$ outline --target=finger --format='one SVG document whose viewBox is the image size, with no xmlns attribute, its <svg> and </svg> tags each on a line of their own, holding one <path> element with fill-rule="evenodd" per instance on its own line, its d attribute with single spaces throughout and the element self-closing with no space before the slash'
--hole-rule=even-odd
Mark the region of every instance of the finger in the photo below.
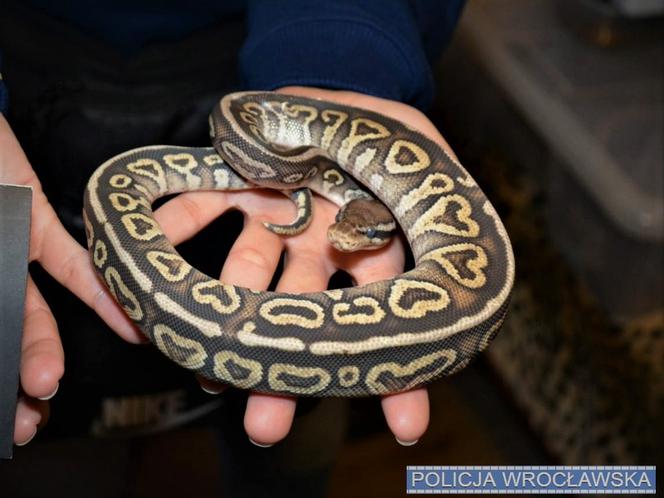
<svg viewBox="0 0 664 498">
<path fill-rule="evenodd" d="M 35 436 L 39 427 L 43 425 L 48 417 L 48 402 L 22 397 L 18 400 L 15 420 L 14 437 L 14 441 L 17 446 L 23 446 L 29 443 Z"/>
<path fill-rule="evenodd" d="M 403 393 L 387 396 L 382 399 L 382 406 L 386 420 L 397 441 L 400 445 L 409 446 L 415 444 L 424 433 L 428 425 L 429 417 L 429 407 L 427 390 L 422 388 Z M 369 283 L 394 277 L 403 271 L 405 254 L 400 240 L 395 240 L 379 252 L 370 254 L 354 253 L 341 260 L 341 267 L 347 271 L 358 285 L 365 285 Z"/>
<path fill-rule="evenodd" d="M 228 196 L 222 192 L 192 192 L 181 194 L 170 200 L 155 211 L 155 218 L 162 228 L 167 238 L 174 246 L 191 238 L 211 222 L 231 207 L 228 201 Z"/>
<path fill-rule="evenodd" d="M 391 278 L 403 272 L 405 257 L 404 249 L 400 240 L 393 240 L 389 245 L 384 248 L 369 254 L 360 252 L 349 254 L 347 258 L 341 264 L 341 268 L 348 272 L 357 284 L 361 286 L 373 282 Z"/>
<path fill-rule="evenodd" d="M 37 259 L 47 271 L 99 314 L 109 326 L 124 338 L 133 342 L 142 342 L 142 337 L 129 319 L 115 303 L 97 278 L 85 250 L 66 232 L 42 191 L 39 181 L 5 119 L 0 116 L 0 148 L 3 152 L 4 163 L 0 173 L 0 178 L 14 184 L 30 185 L 33 189 L 33 204 L 31 238 L 31 260 Z"/>
<path fill-rule="evenodd" d="M 220 277 L 222 281 L 233 284 L 258 290 L 263 290 L 267 288 L 277 267 L 283 246 L 279 237 L 266 230 L 260 222 L 250 219 L 246 224 L 227 257 Z M 163 217 L 176 216 L 179 210 L 184 209 L 183 216 L 188 217 L 184 224 L 188 221 L 194 224 L 200 223 L 193 230 L 175 228 L 166 236 L 175 244 L 190 237 L 203 227 L 206 222 L 207 211 L 211 212 L 210 220 L 225 210 L 233 206 L 224 199 L 206 199 L 199 197 L 181 204 L 175 202 L 182 195 L 161 207 L 168 209 L 161 212 Z M 219 394 L 226 389 L 226 385 L 197 376 L 197 380 L 204 391 L 210 394 Z M 190 201 L 192 204 L 184 208 Z"/>
<path fill-rule="evenodd" d="M 249 218 L 240 234 L 230 250 L 221 272 L 221 278 L 223 282 L 258 290 L 267 289 L 277 267 L 283 247 L 283 243 L 278 236 L 268 231 L 259 221 Z"/>
<path fill-rule="evenodd" d="M 267 289 L 279 261 L 283 246 L 278 236 L 268 231 L 260 222 L 249 219 L 230 251 L 225 262 L 220 276 L 221 280 L 227 283 L 259 290 Z M 211 394 L 221 393 L 225 388 L 224 384 L 211 381 L 198 376 L 196 377 L 203 390 Z"/>
<path fill-rule="evenodd" d="M 21 365 L 21 386 L 28 395 L 35 398 L 50 399 L 57 391 L 58 383 L 64 372 L 64 354 L 56 323 L 49 307 L 31 278 L 28 278 L 25 309 L 24 332 L 22 342 Z"/>
<path fill-rule="evenodd" d="M 253 393 L 249 396 L 244 421 L 245 429 L 251 441 L 260 446 L 269 446 L 285 438 L 291 427 L 296 407 L 296 399 L 286 396 L 278 396 Z M 332 271 L 325 268 L 319 255 L 312 252 L 299 252 L 291 251 L 288 256 L 283 273 L 275 290 L 282 292 L 298 293 L 324 290 L 331 275 Z"/>
<path fill-rule="evenodd" d="M 268 287 L 278 263 L 284 245 L 279 237 L 265 229 L 259 221 L 249 218 L 243 230 L 230 251 L 221 273 L 221 281 L 262 291 Z M 248 399 L 244 422 L 246 432 L 251 441 L 260 446 L 270 446 L 284 437 L 289 431 L 295 409 L 295 403 L 293 399 L 252 393 Z"/>
<path fill-rule="evenodd" d="M 290 397 L 271 395 L 259 393 L 251 393 L 248 399 L 244 421 L 245 430 L 251 442 L 259 446 L 268 447 L 283 439 L 288 433 L 292 424 L 296 406 L 296 400 Z"/>
<path fill-rule="evenodd" d="M 390 429 L 393 433 L 398 443 L 404 446 L 411 446 L 415 444 L 425 432 L 428 426 L 429 420 L 429 405 L 428 394 L 426 388 L 420 388 L 406 392 L 383 397 L 382 402 L 382 407 L 386 421 Z"/>
<path fill-rule="evenodd" d="M 67 232 L 54 214 L 51 222 L 44 227 L 43 240 L 48 241 L 48 247 L 44 250 L 40 250 L 37 259 L 47 272 L 95 311 L 104 321 L 107 325 L 127 341 L 135 343 L 146 342 L 144 337 L 115 301 L 97 276 L 91 263 L 88 252 Z"/>
<path fill-rule="evenodd" d="M 290 250 L 287 254 L 283 273 L 278 283 L 276 290 L 280 292 L 294 293 L 315 292 L 325 290 L 328 282 L 335 270 L 335 268 L 322 258 L 320 253 L 302 249 L 300 251 Z"/>
<path fill-rule="evenodd" d="M 410 446 L 416 443 L 426 430 L 429 420 L 429 409 L 428 394 L 425 387 L 411 391 L 387 396 L 382 399 L 382 406 L 387 423 L 399 444 L 406 446 Z M 402 271 L 403 265 L 403 252 L 398 244 L 392 243 L 380 257 L 386 258 L 383 264 L 365 265 L 364 260 L 359 261 L 350 272 L 360 286 L 375 281 L 391 278 Z"/>
</svg>

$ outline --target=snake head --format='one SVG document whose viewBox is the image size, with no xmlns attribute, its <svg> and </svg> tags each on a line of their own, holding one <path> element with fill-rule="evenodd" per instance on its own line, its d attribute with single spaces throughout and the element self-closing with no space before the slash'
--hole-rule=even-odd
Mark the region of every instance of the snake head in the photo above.
<svg viewBox="0 0 664 498">
<path fill-rule="evenodd" d="M 328 228 L 327 236 L 330 243 L 338 250 L 344 252 L 352 252 L 362 250 L 373 250 L 385 246 L 391 239 L 397 227 L 395 220 L 387 208 L 378 201 L 371 199 L 355 199 L 344 205 L 337 214 L 335 223 Z"/>
</svg>

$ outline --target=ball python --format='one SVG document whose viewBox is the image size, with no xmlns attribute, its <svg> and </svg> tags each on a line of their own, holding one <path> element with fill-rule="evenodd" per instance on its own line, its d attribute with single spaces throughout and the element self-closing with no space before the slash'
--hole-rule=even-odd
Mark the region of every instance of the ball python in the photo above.
<svg viewBox="0 0 664 498">
<path fill-rule="evenodd" d="M 128 151 L 105 162 L 91 176 L 84 195 L 84 219 L 88 245 L 94 267 L 124 311 L 168 358 L 208 379 L 255 391 L 311 396 L 363 396 L 403 391 L 459 370 L 488 345 L 497 332 L 506 313 L 514 277 L 514 260 L 509 238 L 495 210 L 468 172 L 436 143 L 414 129 L 379 113 L 330 102 L 266 92 L 240 92 L 224 96 L 210 114 L 211 147 L 148 146 Z M 193 268 L 177 253 L 154 219 L 151 206 L 157 197 L 186 191 L 251 189 L 259 187 L 286 191 L 297 205 L 297 219 L 290 225 L 268 225 L 274 232 L 288 234 L 304 230 L 311 216 L 311 189 L 342 207 L 328 234 L 336 248 L 344 250 L 383 245 L 397 221 L 411 248 L 416 265 L 397 277 L 367 285 L 302 294 L 260 292 L 224 283 Z"/>
</svg>

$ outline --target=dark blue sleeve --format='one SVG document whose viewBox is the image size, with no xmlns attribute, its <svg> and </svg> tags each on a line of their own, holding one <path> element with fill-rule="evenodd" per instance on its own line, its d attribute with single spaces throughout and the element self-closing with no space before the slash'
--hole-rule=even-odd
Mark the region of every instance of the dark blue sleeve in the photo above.
<svg viewBox="0 0 664 498">
<path fill-rule="evenodd" d="M 240 55 L 240 65 L 245 85 L 251 89 L 271 90 L 288 85 L 298 85 L 350 90 L 408 103 L 425 109 L 432 99 L 434 90 L 431 69 L 423 44 L 422 23 L 423 10 L 442 20 L 457 16 L 463 0 L 430 1 L 378 0 L 293 0 L 286 2 L 267 0 L 250 0 L 248 12 L 248 37 Z M 438 28 L 450 32 L 455 22 L 441 21 Z M 437 38 L 441 40 L 447 38 L 449 33 L 442 33 Z"/>
<path fill-rule="evenodd" d="M 0 113 L 6 113 L 7 109 L 8 102 L 6 86 L 5 85 L 1 75 L 2 63 L 2 57 L 0 53 Z"/>
</svg>

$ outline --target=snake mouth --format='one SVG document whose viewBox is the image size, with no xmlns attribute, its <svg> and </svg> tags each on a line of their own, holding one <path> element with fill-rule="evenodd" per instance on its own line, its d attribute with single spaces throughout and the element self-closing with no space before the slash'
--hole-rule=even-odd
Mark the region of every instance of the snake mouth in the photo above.
<svg viewBox="0 0 664 498">
<path fill-rule="evenodd" d="M 350 237 L 345 233 L 337 228 L 337 224 L 329 226 L 327 233 L 327 238 L 332 247 L 342 252 L 353 252 L 361 249 L 356 238 Z"/>
<path fill-rule="evenodd" d="M 360 233 L 347 223 L 342 221 L 334 224 L 328 227 L 327 236 L 329 243 L 336 249 L 341 252 L 347 253 L 359 251 L 376 250 L 385 246 L 389 241 L 389 239 L 385 240 L 369 239 L 364 234 Z"/>
</svg>

